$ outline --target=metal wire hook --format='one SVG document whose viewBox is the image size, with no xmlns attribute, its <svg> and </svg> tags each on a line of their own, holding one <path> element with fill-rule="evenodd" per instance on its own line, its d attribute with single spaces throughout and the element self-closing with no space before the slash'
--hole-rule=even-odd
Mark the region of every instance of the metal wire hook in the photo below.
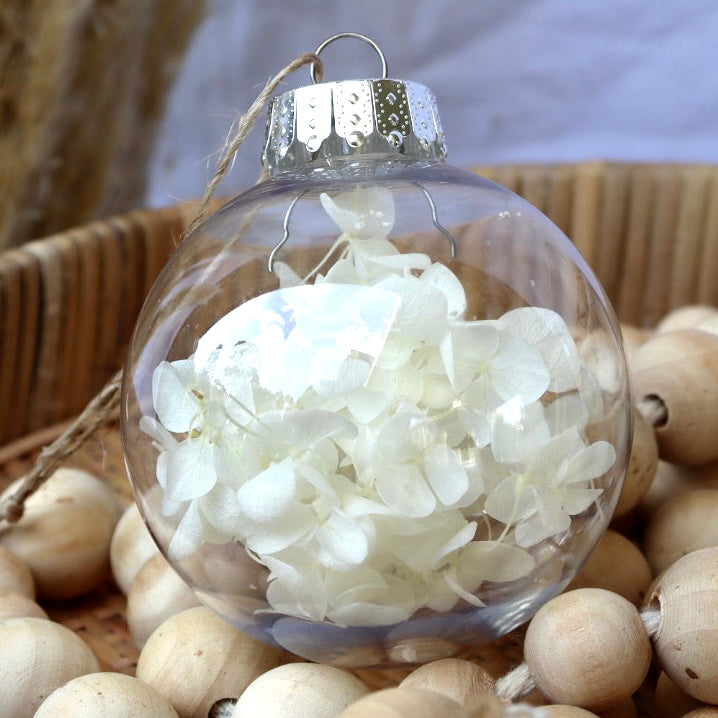
<svg viewBox="0 0 718 718">
<path fill-rule="evenodd" d="M 319 45 L 314 52 L 318 57 L 322 51 L 330 44 L 335 41 L 342 38 L 353 38 L 361 40 L 371 46 L 375 51 L 380 59 L 382 67 L 382 79 L 386 79 L 388 75 L 387 63 L 386 58 L 381 49 L 375 42 L 365 35 L 353 32 L 343 32 L 331 36 Z M 316 63 L 310 64 L 310 76 L 313 84 L 322 81 L 322 71 L 320 67 L 319 81 L 316 77 Z"/>
<path fill-rule="evenodd" d="M 430 207 L 433 225 L 448 241 L 450 246 L 450 254 L 452 259 L 456 259 L 456 243 L 455 239 L 447 229 L 439 222 L 435 204 L 429 192 L 424 186 L 417 182 L 413 183 L 422 191 Z"/>
<path fill-rule="evenodd" d="M 413 183 L 423 193 L 429 205 L 431 213 L 433 226 L 449 241 L 451 259 L 456 259 L 456 242 L 453 236 L 439 221 L 436 206 L 430 193 L 424 186 L 417 182 Z M 281 248 L 286 244 L 289 238 L 289 225 L 292 213 L 296 204 L 306 193 L 306 190 L 293 198 L 288 207 L 283 220 L 283 235 L 281 239 L 271 251 L 268 260 L 267 268 L 270 273 L 274 273 L 274 263 L 276 255 Z"/>
<path fill-rule="evenodd" d="M 289 236 L 289 223 L 294 207 L 299 200 L 306 192 L 300 192 L 290 203 L 285 214 L 283 222 L 283 237 L 279 242 L 272 250 L 269 256 L 267 268 L 270 273 L 273 273 L 274 269 L 274 262 L 277 252 L 287 243 Z"/>
</svg>

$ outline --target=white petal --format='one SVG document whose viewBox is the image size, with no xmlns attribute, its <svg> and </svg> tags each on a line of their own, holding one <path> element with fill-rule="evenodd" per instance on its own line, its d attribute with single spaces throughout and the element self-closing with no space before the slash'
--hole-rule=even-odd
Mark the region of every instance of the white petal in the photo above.
<svg viewBox="0 0 718 718">
<path fill-rule="evenodd" d="M 436 441 L 436 432 L 434 426 L 425 420 L 424 416 L 410 407 L 402 406 L 397 412 L 384 421 L 379 430 L 376 446 L 387 461 L 413 461 L 426 445 L 430 446 Z M 423 439 L 422 433 L 429 433 L 428 440 Z"/>
<path fill-rule="evenodd" d="M 201 410 L 201 403 L 189 387 L 192 363 L 191 359 L 172 363 L 163 361 L 154 370 L 152 380 L 152 391 L 154 407 L 159 420 L 168 431 L 179 433 L 190 431 L 193 422 Z"/>
<path fill-rule="evenodd" d="M 420 368 L 409 364 L 402 368 L 394 370 L 378 370 L 374 371 L 367 387 L 374 391 L 380 391 L 386 395 L 390 404 L 408 403 L 415 406 L 420 401 L 424 388 L 423 374 Z"/>
<path fill-rule="evenodd" d="M 378 417 L 386 408 L 389 402 L 390 398 L 386 393 L 373 390 L 371 389 L 363 388 L 349 394 L 346 399 L 347 408 L 358 423 L 363 424 L 368 424 Z"/>
<path fill-rule="evenodd" d="M 371 499 L 361 496 L 351 496 L 344 499 L 344 509 L 349 516 L 356 517 L 378 515 L 384 515 L 394 517 L 398 515 L 396 510 L 379 501 L 375 501 Z"/>
<path fill-rule="evenodd" d="M 217 481 L 216 465 L 218 453 L 215 445 L 201 436 L 195 439 L 184 439 L 173 452 L 167 452 L 166 477 L 165 489 L 168 498 L 172 501 L 186 501 L 202 496 L 211 490 Z"/>
<path fill-rule="evenodd" d="M 578 394 L 567 394 L 558 397 L 545 406 L 545 417 L 550 427 L 551 433 L 554 435 L 561 433 L 571 427 L 576 427 L 582 432 L 588 421 L 588 411 L 586 406 Z"/>
<path fill-rule="evenodd" d="M 469 479 L 458 454 L 452 449 L 444 444 L 437 444 L 426 453 L 424 467 L 424 471 L 429 484 L 441 503 L 448 507 L 459 501 L 469 488 Z"/>
<path fill-rule="evenodd" d="M 535 492 L 531 490 L 531 486 L 523 475 L 513 474 L 501 481 L 494 490 L 490 492 L 486 500 L 484 508 L 488 515 L 508 525 L 513 523 L 530 515 L 536 511 L 536 503 Z"/>
<path fill-rule="evenodd" d="M 471 593 L 479 588 L 480 582 L 468 590 L 463 586 L 457 575 L 457 569 L 454 565 L 451 569 L 444 572 L 443 577 L 447 584 L 455 593 L 459 597 L 471 605 L 478 607 L 484 607 L 486 604 Z"/>
<path fill-rule="evenodd" d="M 542 357 L 535 349 L 525 342 L 507 334 L 502 334 L 497 352 L 492 359 L 490 372 L 494 390 L 506 401 L 518 395 L 526 405 L 540 398 L 548 388 L 550 379 L 548 371 Z"/>
<path fill-rule="evenodd" d="M 513 581 L 525 576 L 531 572 L 536 564 L 532 556 L 520 548 L 492 541 L 475 541 L 468 544 L 461 552 L 458 575 L 463 585 L 469 590 L 475 590 L 482 581 L 501 582 Z"/>
<path fill-rule="evenodd" d="M 552 438 L 536 452 L 531 469 L 532 474 L 540 475 L 546 483 L 556 480 L 560 467 L 566 463 L 568 459 L 585 448 L 585 444 L 576 427 L 572 426 Z"/>
<path fill-rule="evenodd" d="M 467 303 L 466 296 L 462 283 L 455 274 L 444 265 L 440 263 L 434 263 L 422 273 L 420 277 L 421 281 L 427 282 L 439 290 L 445 295 L 447 302 L 448 313 L 451 318 L 461 318 L 466 310 Z"/>
<path fill-rule="evenodd" d="M 413 572 L 425 577 L 435 570 L 437 563 L 447 549 L 447 545 L 462 539 L 457 537 L 467 526 L 466 520 L 459 511 L 440 511 L 426 517 L 392 522 L 380 519 L 376 519 L 378 542 L 378 546 L 385 546 L 388 552 L 403 563 Z M 470 541 L 472 534 L 465 539 Z"/>
<path fill-rule="evenodd" d="M 561 505 L 563 509 L 567 514 L 572 516 L 581 513 L 594 503 L 603 492 L 601 489 L 597 489 L 575 488 L 571 486 L 565 489 L 562 493 L 562 500 Z"/>
<path fill-rule="evenodd" d="M 480 448 L 488 445 L 491 438 L 491 428 L 486 413 L 465 407 L 459 407 L 457 410 L 458 417 L 464 429 L 476 446 Z"/>
<path fill-rule="evenodd" d="M 413 464 L 392 464 L 388 462 L 377 467 L 376 484 L 377 492 L 387 505 L 401 514 L 411 517 L 421 517 L 429 515 L 434 509 L 436 505 L 436 500 L 417 466 Z"/>
<path fill-rule="evenodd" d="M 517 525 L 515 531 L 516 540 L 519 546 L 528 548 L 550 537 L 568 530 L 571 524 L 570 516 L 558 507 L 545 510 L 537 513 Z"/>
<path fill-rule="evenodd" d="M 338 605 L 354 603 L 357 596 L 365 594 L 367 590 L 382 590 L 388 588 L 387 582 L 379 571 L 366 565 L 352 567 L 351 571 L 326 570 L 325 577 L 328 595 L 332 596 L 332 605 Z"/>
<path fill-rule="evenodd" d="M 439 549 L 435 556 L 433 568 L 437 568 L 445 557 L 457 550 L 465 546 L 473 539 L 476 533 L 477 525 L 475 521 L 467 523 L 448 541 Z"/>
<path fill-rule="evenodd" d="M 463 401 L 469 409 L 475 410 L 480 414 L 487 417 L 504 401 L 496 390 L 492 377 L 488 371 L 475 378 L 463 393 L 462 398 Z"/>
<path fill-rule="evenodd" d="M 353 600 L 331 608 L 327 613 L 327 617 L 334 622 L 341 625 L 364 626 L 372 626 L 391 625 L 405 621 L 417 608 L 413 591 L 405 582 L 393 576 L 386 576 L 386 588 L 368 587 L 349 593 Z"/>
<path fill-rule="evenodd" d="M 394 223 L 394 204 L 393 197 L 390 191 L 376 187 L 359 187 L 353 190 L 331 197 L 325 193 L 320 194 L 320 200 L 325 211 L 344 233 L 356 237 L 385 237 L 390 233 Z"/>
<path fill-rule="evenodd" d="M 382 280 L 376 284 L 378 288 L 398 294 L 401 299 L 401 305 L 395 318 L 392 330 L 400 334 L 405 334 L 430 344 L 438 344 L 444 336 L 447 330 L 447 301 L 445 296 L 442 292 L 412 276 L 401 277 L 393 275 Z"/>
<path fill-rule="evenodd" d="M 244 515 L 254 522 L 261 523 L 268 523 L 280 520 L 294 502 L 296 483 L 294 467 L 291 459 L 287 458 L 273 465 L 244 484 L 237 492 L 237 498 L 239 506 Z"/>
<path fill-rule="evenodd" d="M 518 396 L 497 408 L 492 417 L 492 432 L 491 447 L 496 460 L 503 463 L 526 463 L 534 456 L 539 449 L 550 440 L 550 431 L 549 426 L 545 419 L 543 407 L 540 402 L 534 402 L 527 405 L 523 404 Z"/>
<path fill-rule="evenodd" d="M 202 512 L 207 521 L 216 530 L 226 534 L 230 537 L 240 532 L 242 523 L 242 514 L 235 490 L 224 484 L 217 484 L 206 496 L 201 499 L 202 505 Z"/>
<path fill-rule="evenodd" d="M 427 595 L 425 601 L 426 608 L 442 613 L 446 613 L 454 608 L 458 600 L 457 594 L 446 581 L 443 573 L 438 575 L 437 579 L 431 582 L 427 587 Z"/>
<path fill-rule="evenodd" d="M 344 396 L 361 388 L 369 377 L 370 365 L 365 361 L 348 356 L 338 367 L 337 373 L 329 377 L 325 374 L 313 382 L 314 388 L 320 396 L 330 397 L 335 396 Z M 315 372 L 314 366 L 311 372 Z"/>
<path fill-rule="evenodd" d="M 198 551 L 202 544 L 204 535 L 204 527 L 198 509 L 196 502 L 192 502 L 188 507 L 171 540 L 168 548 L 168 552 L 170 560 L 180 562 L 188 558 Z"/>
<path fill-rule="evenodd" d="M 463 391 L 475 378 L 487 372 L 491 363 L 491 359 L 499 347 L 499 335 L 496 329 L 490 322 L 466 322 L 453 325 L 449 334 L 444 337 L 440 344 L 440 351 L 447 375 L 455 389 L 459 392 Z"/>
<path fill-rule="evenodd" d="M 394 625 L 405 622 L 411 615 L 413 611 L 409 608 L 391 605 L 392 596 L 386 596 L 386 604 L 368 603 L 353 603 L 334 608 L 327 612 L 327 616 L 333 623 L 343 626 L 354 626 L 361 627 Z"/>
<path fill-rule="evenodd" d="M 317 540 L 322 548 L 338 563 L 352 566 L 360 564 L 366 560 L 369 549 L 367 538 L 365 534 L 357 523 L 343 512 L 333 508 L 329 519 L 316 533 Z"/>
<path fill-rule="evenodd" d="M 384 344 L 380 353 L 376 358 L 375 367 L 390 370 L 399 369 L 405 366 L 410 358 L 413 352 L 422 346 L 422 342 L 417 338 L 399 333 L 391 333 Z"/>
<path fill-rule="evenodd" d="M 273 609 L 284 614 L 302 617 L 312 620 L 324 620 L 327 603 L 325 584 L 321 575 L 306 556 L 299 552 L 290 550 L 287 554 L 282 555 L 283 560 L 272 557 L 266 557 L 265 562 L 271 573 L 266 596 L 268 602 Z"/>
<path fill-rule="evenodd" d="M 278 447 L 290 448 L 294 449 L 310 447 L 320 440 L 326 438 L 355 438 L 357 431 L 356 425 L 347 418 L 334 412 L 317 409 L 303 410 L 273 411 L 264 413 L 253 427 L 253 431 L 263 440 L 276 443 Z"/>
<path fill-rule="evenodd" d="M 579 452 L 570 460 L 567 469 L 567 483 L 586 481 L 599 477 L 609 469 L 615 463 L 616 453 L 613 445 L 605 441 L 597 441 Z"/>
<path fill-rule="evenodd" d="M 541 355 L 550 373 L 549 390 L 557 393 L 575 388 L 580 368 L 580 359 L 576 345 L 563 318 L 553 310 L 537 307 L 525 307 L 508 312 L 498 320 L 501 327 L 532 345 Z"/>
<path fill-rule="evenodd" d="M 429 374 L 425 374 L 423 384 L 423 393 L 420 400 L 423 405 L 430 409 L 448 409 L 456 398 L 456 393 L 446 375 Z"/>
<path fill-rule="evenodd" d="M 243 521 L 243 529 L 245 524 L 248 532 L 245 540 L 247 548 L 266 562 L 267 555 L 276 553 L 295 545 L 309 534 L 316 525 L 316 518 L 309 507 L 296 503 L 284 512 L 279 521 L 272 523 L 252 523 Z"/>
</svg>

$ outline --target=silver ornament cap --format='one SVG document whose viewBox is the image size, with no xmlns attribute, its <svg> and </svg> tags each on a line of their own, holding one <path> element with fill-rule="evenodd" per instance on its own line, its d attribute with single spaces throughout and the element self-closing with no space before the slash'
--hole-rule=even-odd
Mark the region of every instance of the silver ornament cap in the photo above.
<svg viewBox="0 0 718 718">
<path fill-rule="evenodd" d="M 285 92 L 274 99 L 269 108 L 265 145 L 262 160 L 270 175 L 301 168 L 315 161 L 339 157 L 352 157 L 378 155 L 391 155 L 426 161 L 441 162 L 446 159 L 446 145 L 434 95 L 426 86 L 417 83 L 383 77 L 379 79 L 349 80 L 314 84 Z M 332 37 L 317 49 L 317 55 L 329 41 L 348 35 L 368 40 L 351 32 Z M 381 55 L 384 71 L 386 66 L 383 56 L 374 43 L 369 41 Z"/>
</svg>

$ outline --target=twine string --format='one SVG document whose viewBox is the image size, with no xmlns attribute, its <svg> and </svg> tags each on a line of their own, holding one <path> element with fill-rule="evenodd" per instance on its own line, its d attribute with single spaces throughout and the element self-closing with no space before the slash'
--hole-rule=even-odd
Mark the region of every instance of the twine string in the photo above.
<svg viewBox="0 0 718 718">
<path fill-rule="evenodd" d="M 524 662 L 496 681 L 494 692 L 499 700 L 508 703 L 512 703 L 520 700 L 537 688 L 527 664 Z"/>
<path fill-rule="evenodd" d="M 78 417 L 51 443 L 42 450 L 31 469 L 21 480 L 15 489 L 0 502 L 0 526 L 16 523 L 22 518 L 25 502 L 60 466 L 117 413 L 119 407 L 123 372 L 119 370 L 90 402 Z M 246 112 L 233 123 L 224 146 L 220 152 L 220 157 L 214 174 L 204 191 L 196 213 L 183 237 L 191 234 L 206 216 L 211 200 L 220 184 L 230 169 L 240 148 L 252 129 L 255 123 L 279 85 L 286 77 L 300 68 L 310 64 L 316 68 L 317 75 L 321 78 L 323 65 L 321 59 L 315 53 L 306 53 L 296 58 L 270 79 Z"/>
<path fill-rule="evenodd" d="M 214 175 L 207 185 L 201 199 L 199 208 L 188 229 L 187 234 L 191 233 L 206 216 L 211 199 L 222 180 L 232 165 L 239 149 L 247 137 L 258 117 L 262 112 L 279 85 L 286 77 L 300 68 L 308 64 L 317 68 L 320 78 L 322 73 L 322 61 L 315 53 L 306 53 L 291 62 L 271 79 L 250 106 L 246 113 L 236 120 L 233 126 L 234 132 L 230 130 L 227 141 L 220 153 L 220 158 Z M 265 177 L 260 174 L 260 180 Z"/>
</svg>

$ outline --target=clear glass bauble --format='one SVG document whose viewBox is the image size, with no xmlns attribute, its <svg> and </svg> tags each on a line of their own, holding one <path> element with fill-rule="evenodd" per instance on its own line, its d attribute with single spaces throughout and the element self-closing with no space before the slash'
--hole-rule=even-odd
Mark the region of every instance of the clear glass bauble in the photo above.
<svg viewBox="0 0 718 718">
<path fill-rule="evenodd" d="M 529 619 L 542 604 L 565 588 L 605 530 L 619 495 L 629 453 L 631 418 L 628 382 L 617 322 L 600 285 L 574 246 L 548 219 L 520 197 L 476 175 L 445 165 L 375 157 L 331 160 L 263 182 L 224 206 L 184 240 L 152 289 L 136 325 L 125 375 L 122 422 L 127 464 L 140 510 L 164 554 L 205 604 L 248 633 L 311 660 L 350 666 L 402 664 L 441 658 L 494 639 Z"/>
</svg>

